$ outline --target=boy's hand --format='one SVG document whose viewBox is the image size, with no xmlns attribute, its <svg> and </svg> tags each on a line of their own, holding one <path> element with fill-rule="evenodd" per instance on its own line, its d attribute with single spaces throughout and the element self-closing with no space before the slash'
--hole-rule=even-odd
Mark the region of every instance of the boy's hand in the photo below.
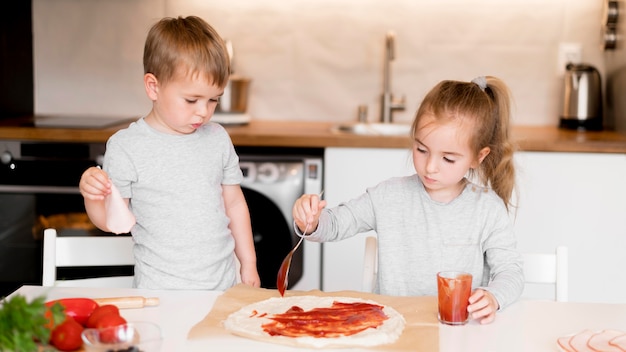
<svg viewBox="0 0 626 352">
<path fill-rule="evenodd" d="M 243 263 L 240 271 L 242 283 L 258 288 L 259 288 L 261 283 L 259 275 L 255 267 L 244 266 Z"/>
<path fill-rule="evenodd" d="M 85 199 L 94 200 L 104 200 L 107 195 L 111 193 L 111 184 L 106 172 L 97 167 L 89 167 L 82 175 L 79 184 L 79 189 L 81 194 Z"/>
<path fill-rule="evenodd" d="M 480 324 L 486 324 L 490 323 L 495 319 L 495 315 L 499 305 L 497 301 L 493 295 L 489 292 L 481 289 L 476 289 L 469 298 L 469 302 L 470 304 L 467 309 L 470 314 L 470 319 L 480 319 Z"/>
<path fill-rule="evenodd" d="M 303 231 L 307 226 L 309 224 L 308 228 L 313 232 L 317 227 L 321 211 L 325 207 L 327 203 L 325 200 L 321 200 L 318 194 L 305 194 L 296 201 L 293 207 L 292 215 L 300 231 Z"/>
</svg>

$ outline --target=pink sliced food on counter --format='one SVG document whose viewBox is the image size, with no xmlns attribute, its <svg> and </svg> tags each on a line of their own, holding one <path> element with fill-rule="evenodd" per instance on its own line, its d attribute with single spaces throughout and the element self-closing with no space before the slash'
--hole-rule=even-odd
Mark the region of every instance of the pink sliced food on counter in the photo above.
<svg viewBox="0 0 626 352">
<path fill-rule="evenodd" d="M 122 198 L 120 193 L 114 184 L 111 184 L 111 193 L 105 198 L 106 220 L 106 225 L 110 231 L 116 234 L 128 233 L 134 225 L 136 221 L 134 214 L 130 210 L 124 199 Z"/>
<path fill-rule="evenodd" d="M 600 331 L 594 331 L 589 329 L 585 329 L 575 334 L 559 337 L 557 340 L 557 344 L 561 352 L 626 352 L 626 332 L 612 329 L 607 329 Z"/>
<path fill-rule="evenodd" d="M 596 333 L 593 331 L 588 329 L 584 329 L 586 330 L 581 331 L 570 337 L 569 344 L 572 351 L 577 352 L 581 352 L 594 351 L 589 348 L 588 343 L 589 339 Z"/>
<path fill-rule="evenodd" d="M 588 341 L 588 347 L 590 347 L 592 351 L 613 352 L 620 352 L 624 351 L 619 347 L 611 345 L 610 341 L 619 336 L 624 335 L 624 332 L 622 331 L 607 329 L 598 332 L 591 336 Z"/>
<path fill-rule="evenodd" d="M 557 343 L 560 348 L 560 351 L 563 352 L 576 352 L 570 347 L 569 342 L 571 336 L 562 336 L 564 337 L 560 337 L 557 339 Z"/>
<path fill-rule="evenodd" d="M 621 350 L 626 352 L 626 332 L 623 333 L 623 334 L 613 338 L 609 342 L 610 345 L 613 346 L 620 348 Z"/>
</svg>

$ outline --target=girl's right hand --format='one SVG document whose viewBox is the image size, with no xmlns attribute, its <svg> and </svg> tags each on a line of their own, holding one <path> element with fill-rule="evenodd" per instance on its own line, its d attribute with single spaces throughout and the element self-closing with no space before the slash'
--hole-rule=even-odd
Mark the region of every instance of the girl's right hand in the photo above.
<svg viewBox="0 0 626 352">
<path fill-rule="evenodd" d="M 292 215 L 297 225 L 301 232 L 306 229 L 308 224 L 309 233 L 313 232 L 317 228 L 322 209 L 326 206 L 327 202 L 320 199 L 319 195 L 315 194 L 306 194 L 297 199 L 293 208 Z"/>
<path fill-rule="evenodd" d="M 107 174 L 105 171 L 97 167 L 89 167 L 82 175 L 79 184 L 79 188 L 80 192 L 85 199 L 94 200 L 104 200 L 107 195 L 111 193 L 111 184 Z"/>
</svg>

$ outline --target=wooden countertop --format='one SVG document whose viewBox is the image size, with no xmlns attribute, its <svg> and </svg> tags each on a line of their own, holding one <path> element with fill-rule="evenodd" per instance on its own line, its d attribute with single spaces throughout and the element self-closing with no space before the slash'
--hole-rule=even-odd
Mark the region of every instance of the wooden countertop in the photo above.
<svg viewBox="0 0 626 352">
<path fill-rule="evenodd" d="M 238 146 L 281 147 L 310 147 L 315 148 L 338 147 L 385 148 L 401 148 L 410 147 L 411 140 L 405 136 L 374 136 L 356 135 L 333 131 L 334 123 L 323 122 L 275 121 L 253 120 L 250 124 L 226 126 L 234 144 Z M 626 134 L 611 131 L 591 132 L 582 132 L 560 129 L 555 126 L 514 126 L 512 131 L 513 137 L 520 150 L 528 151 L 626 153 Z M 123 125 L 102 129 L 38 128 L 22 124 L 10 123 L 0 123 L 0 139 L 42 141 L 77 142 L 105 142 L 116 131 L 127 126 Z"/>
</svg>

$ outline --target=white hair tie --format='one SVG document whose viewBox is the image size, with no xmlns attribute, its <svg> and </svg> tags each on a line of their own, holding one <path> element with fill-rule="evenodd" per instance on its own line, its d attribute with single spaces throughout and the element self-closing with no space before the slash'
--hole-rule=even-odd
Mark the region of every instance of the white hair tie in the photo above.
<svg viewBox="0 0 626 352">
<path fill-rule="evenodd" d="M 487 87 L 487 81 L 485 76 L 481 76 L 474 78 L 471 82 L 479 86 L 482 91 L 486 91 L 485 90 Z"/>
</svg>

